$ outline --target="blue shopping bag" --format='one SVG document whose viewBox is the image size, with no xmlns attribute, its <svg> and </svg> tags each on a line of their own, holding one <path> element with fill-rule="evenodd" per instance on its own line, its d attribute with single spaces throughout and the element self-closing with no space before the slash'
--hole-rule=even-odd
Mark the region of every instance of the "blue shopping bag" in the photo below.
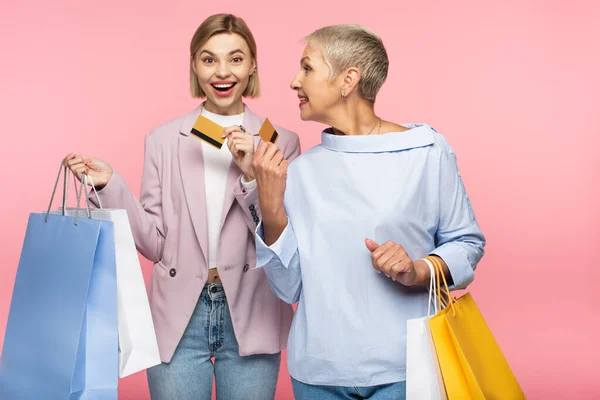
<svg viewBox="0 0 600 400">
<path fill-rule="evenodd" d="M 0 400 L 22 399 L 96 399 L 100 400 L 117 399 L 118 369 L 118 346 L 116 270 L 113 223 L 89 219 L 81 209 L 81 216 L 72 217 L 45 213 L 30 214 L 15 281 L 0 364 Z"/>
</svg>

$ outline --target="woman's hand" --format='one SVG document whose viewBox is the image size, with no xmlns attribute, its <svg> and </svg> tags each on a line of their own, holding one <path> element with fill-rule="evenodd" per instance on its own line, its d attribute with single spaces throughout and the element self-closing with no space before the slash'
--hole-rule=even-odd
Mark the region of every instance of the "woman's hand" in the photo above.
<svg viewBox="0 0 600 400">
<path fill-rule="evenodd" d="M 366 246 L 372 254 L 372 264 L 375 270 L 379 272 L 383 272 L 386 276 L 406 286 L 410 286 L 421 283 L 420 277 L 413 261 L 402 246 L 392 241 L 388 241 L 381 246 L 369 238 L 364 241 Z"/>
<path fill-rule="evenodd" d="M 270 245 L 276 241 L 287 225 L 287 217 L 284 206 L 284 197 L 286 186 L 288 163 L 284 158 L 284 154 L 275 144 L 268 142 L 261 142 L 256 151 L 253 158 L 252 165 L 253 172 L 257 183 L 258 197 L 263 223 L 264 235 L 266 244 Z"/>
<path fill-rule="evenodd" d="M 227 139 L 227 145 L 232 155 L 233 159 L 236 164 L 244 174 L 247 182 L 251 182 L 255 179 L 253 170 L 252 169 L 252 162 L 254 154 L 254 140 L 253 135 L 240 128 L 242 127 L 235 125 L 224 129 L 222 137 Z"/>
<path fill-rule="evenodd" d="M 101 160 L 91 156 L 86 156 L 73 153 L 69 153 L 64 159 L 63 164 L 69 168 L 80 181 L 82 180 L 82 174 L 86 174 L 91 178 L 96 189 L 100 189 L 107 185 L 111 178 L 113 173 L 113 168 L 107 163 Z M 92 185 L 89 181 L 88 184 Z"/>
</svg>

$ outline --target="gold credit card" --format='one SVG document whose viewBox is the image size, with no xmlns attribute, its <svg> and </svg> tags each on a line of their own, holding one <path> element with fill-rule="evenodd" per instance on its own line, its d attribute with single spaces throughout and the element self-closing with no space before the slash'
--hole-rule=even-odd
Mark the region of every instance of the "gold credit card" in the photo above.
<svg viewBox="0 0 600 400">
<path fill-rule="evenodd" d="M 278 133 L 270 122 L 267 117 L 264 122 L 259 132 L 259 135 L 263 141 L 267 142 L 276 143 L 277 140 L 279 135 Z"/>
<path fill-rule="evenodd" d="M 223 132 L 224 128 L 216 123 L 201 115 L 200 114 L 193 126 L 191 133 L 197 137 L 202 140 L 220 150 L 225 141 L 221 136 Z"/>
</svg>

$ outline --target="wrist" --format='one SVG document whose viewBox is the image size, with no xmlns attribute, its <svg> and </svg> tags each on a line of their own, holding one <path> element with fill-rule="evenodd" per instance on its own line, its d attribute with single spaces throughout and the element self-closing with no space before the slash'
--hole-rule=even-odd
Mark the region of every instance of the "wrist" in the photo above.
<svg viewBox="0 0 600 400">
<path fill-rule="evenodd" d="M 421 259 L 413 261 L 415 273 L 415 280 L 413 285 L 428 285 L 430 280 L 430 271 L 429 267 L 425 261 Z"/>
</svg>

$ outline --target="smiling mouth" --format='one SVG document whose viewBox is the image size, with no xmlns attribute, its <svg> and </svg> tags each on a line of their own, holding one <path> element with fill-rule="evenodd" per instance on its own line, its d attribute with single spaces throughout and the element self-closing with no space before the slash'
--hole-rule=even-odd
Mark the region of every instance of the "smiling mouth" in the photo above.
<svg viewBox="0 0 600 400">
<path fill-rule="evenodd" d="M 233 88 L 237 83 L 236 81 L 235 83 L 225 84 L 212 84 L 210 85 L 218 91 L 221 92 L 225 92 Z"/>
<path fill-rule="evenodd" d="M 308 97 L 303 96 L 299 96 L 299 99 L 301 103 L 305 103 L 308 102 Z"/>
</svg>

